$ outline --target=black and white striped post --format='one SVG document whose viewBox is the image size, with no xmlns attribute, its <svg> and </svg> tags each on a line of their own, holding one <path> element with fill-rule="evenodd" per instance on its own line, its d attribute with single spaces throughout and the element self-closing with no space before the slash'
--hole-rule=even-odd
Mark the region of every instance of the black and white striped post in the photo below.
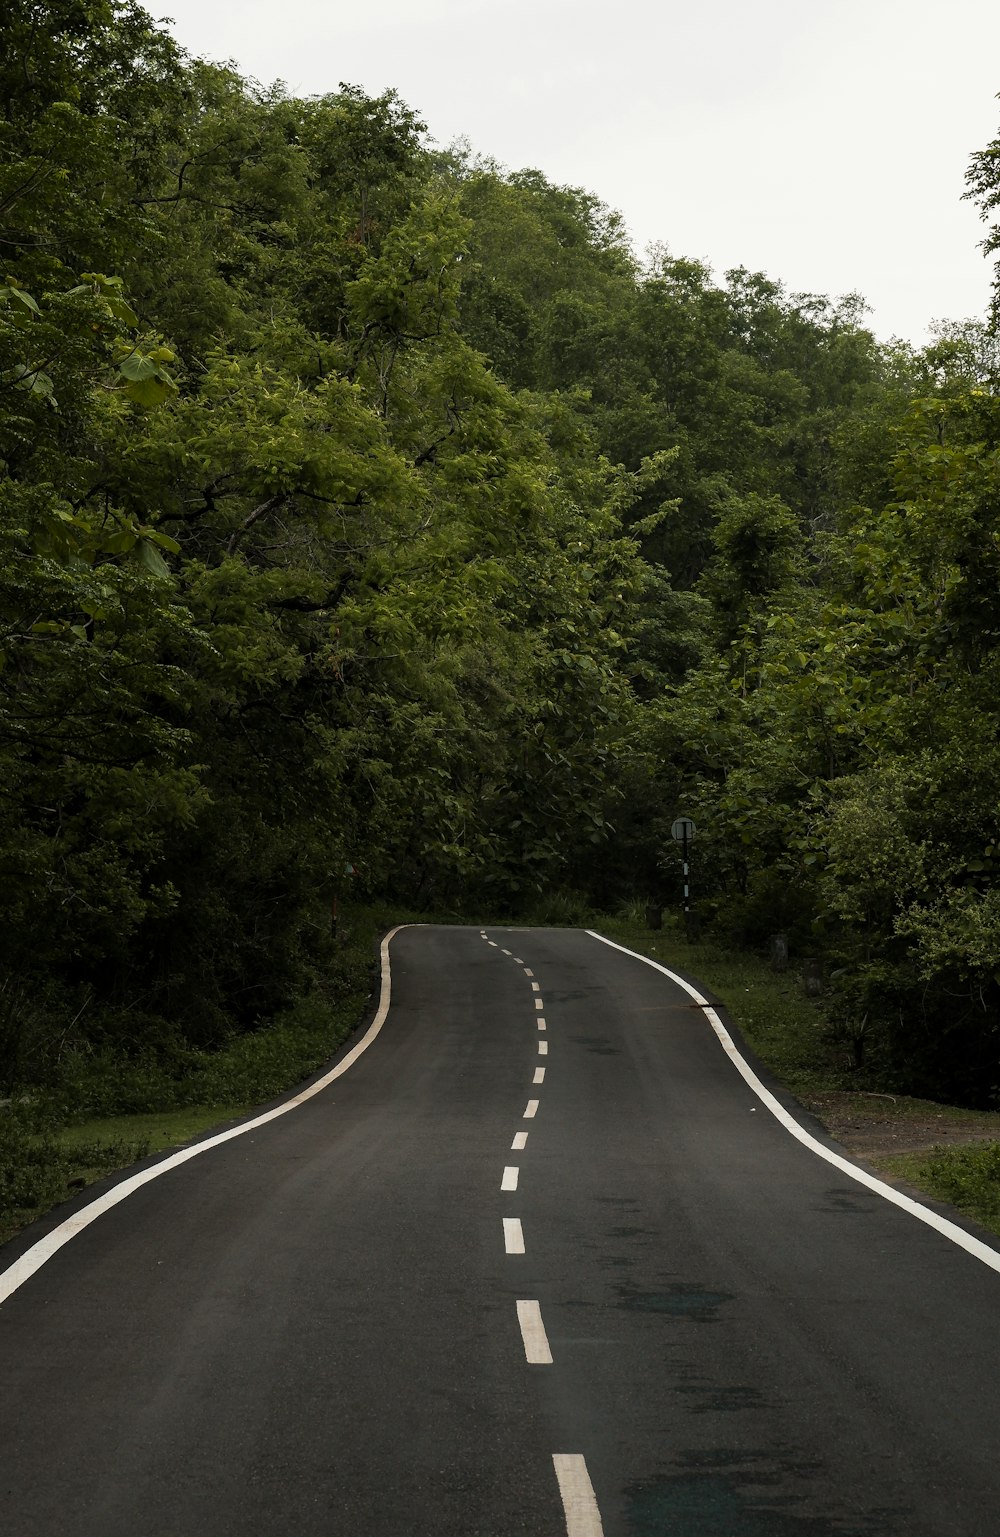
<svg viewBox="0 0 1000 1537">
<path fill-rule="evenodd" d="M 692 917 L 690 907 L 689 868 L 689 844 L 693 840 L 696 830 L 693 820 L 687 817 L 679 817 L 673 823 L 671 829 L 671 837 L 682 845 L 683 871 L 683 901 L 685 932 L 687 938 L 692 938 Z"/>
</svg>

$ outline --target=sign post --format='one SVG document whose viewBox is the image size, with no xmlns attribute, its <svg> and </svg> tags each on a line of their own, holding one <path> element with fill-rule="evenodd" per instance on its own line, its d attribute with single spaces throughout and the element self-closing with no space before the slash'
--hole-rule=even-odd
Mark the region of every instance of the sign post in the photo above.
<svg viewBox="0 0 1000 1537">
<path fill-rule="evenodd" d="M 689 876 L 689 844 L 695 836 L 696 828 L 693 820 L 687 817 L 678 817 L 671 826 L 671 837 L 682 845 L 683 871 L 683 900 L 685 931 L 686 937 L 691 938 L 691 922 Z"/>
</svg>

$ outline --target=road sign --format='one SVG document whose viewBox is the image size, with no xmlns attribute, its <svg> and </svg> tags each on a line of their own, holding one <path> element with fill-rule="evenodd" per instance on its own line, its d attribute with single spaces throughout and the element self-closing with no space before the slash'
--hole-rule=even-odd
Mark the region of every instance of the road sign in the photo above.
<svg viewBox="0 0 1000 1537">
<path fill-rule="evenodd" d="M 682 816 L 674 821 L 671 828 L 671 836 L 675 841 L 685 843 L 693 839 L 696 829 L 693 820 Z"/>
</svg>

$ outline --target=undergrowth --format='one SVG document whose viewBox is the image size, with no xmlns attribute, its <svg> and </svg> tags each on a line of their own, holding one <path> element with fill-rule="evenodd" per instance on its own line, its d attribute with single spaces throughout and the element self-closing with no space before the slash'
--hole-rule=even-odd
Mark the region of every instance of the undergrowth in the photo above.
<svg viewBox="0 0 1000 1537">
<path fill-rule="evenodd" d="M 951 1203 L 966 1216 L 1000 1235 L 1000 1143 L 992 1142 L 951 1148 L 936 1148 L 927 1153 L 898 1156 L 885 1161 L 890 1170 L 940 1199 Z"/>
<path fill-rule="evenodd" d="M 18 1084 L 0 1104 L 0 1242 L 95 1179 L 172 1145 L 178 1145 L 201 1130 L 277 1096 L 322 1067 L 363 1019 L 375 989 L 378 936 L 400 917 L 378 909 L 358 907 L 344 914 L 325 974 L 317 967 L 304 994 L 278 1017 L 245 1034 L 235 1034 L 214 1050 L 165 1041 L 150 1049 L 125 1052 L 108 1047 L 66 1053 L 56 1075 L 43 1084 Z"/>
</svg>

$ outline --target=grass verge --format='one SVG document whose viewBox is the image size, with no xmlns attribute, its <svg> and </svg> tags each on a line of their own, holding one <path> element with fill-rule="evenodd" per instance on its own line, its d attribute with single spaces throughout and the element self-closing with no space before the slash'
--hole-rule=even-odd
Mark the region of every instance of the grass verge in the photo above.
<svg viewBox="0 0 1000 1537">
<path fill-rule="evenodd" d="M 148 1155 L 182 1146 L 200 1133 L 250 1110 L 248 1105 L 189 1106 L 177 1111 L 96 1118 L 44 1132 L 21 1129 L 19 1134 L 9 1135 L 13 1122 L 0 1123 L 0 1244 L 28 1223 L 107 1174 L 137 1162 Z"/>
<path fill-rule="evenodd" d="M 888 1172 L 939 1199 L 951 1203 L 964 1215 L 996 1234 L 1000 1234 L 1000 1141 L 949 1148 L 934 1148 L 925 1153 L 907 1154 L 880 1160 Z"/>
</svg>

